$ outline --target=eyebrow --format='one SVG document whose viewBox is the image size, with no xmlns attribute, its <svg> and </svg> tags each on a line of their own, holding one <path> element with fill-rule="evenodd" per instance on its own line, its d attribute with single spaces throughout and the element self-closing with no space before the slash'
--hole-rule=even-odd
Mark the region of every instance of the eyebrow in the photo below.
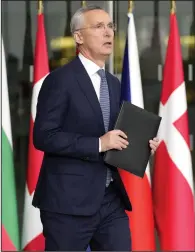
<svg viewBox="0 0 195 252">
<path fill-rule="evenodd" d="M 104 24 L 104 22 L 97 22 L 96 25 L 100 24 Z M 107 24 L 113 24 L 113 22 L 111 21 Z"/>
</svg>

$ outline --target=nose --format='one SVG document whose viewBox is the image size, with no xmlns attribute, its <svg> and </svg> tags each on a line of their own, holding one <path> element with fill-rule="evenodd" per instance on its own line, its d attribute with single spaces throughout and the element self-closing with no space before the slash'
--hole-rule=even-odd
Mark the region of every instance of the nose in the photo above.
<svg viewBox="0 0 195 252">
<path fill-rule="evenodd" d="M 110 35 L 109 31 L 105 31 L 104 34 L 105 37 L 111 37 L 111 33 Z"/>
<path fill-rule="evenodd" d="M 104 35 L 107 37 L 111 37 L 112 33 L 112 32 L 108 26 L 104 26 Z"/>
</svg>

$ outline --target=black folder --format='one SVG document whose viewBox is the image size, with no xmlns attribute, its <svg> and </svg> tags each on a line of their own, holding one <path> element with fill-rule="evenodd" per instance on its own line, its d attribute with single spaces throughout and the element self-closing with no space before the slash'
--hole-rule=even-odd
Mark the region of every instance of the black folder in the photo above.
<svg viewBox="0 0 195 252">
<path fill-rule="evenodd" d="M 115 167 L 123 169 L 135 175 L 143 178 L 146 168 L 148 162 L 151 154 L 151 149 L 149 145 L 149 140 L 150 140 L 157 136 L 157 134 L 161 121 L 161 117 L 140 107 L 134 105 L 128 101 L 124 101 L 122 104 L 116 123 L 114 129 L 118 129 L 123 131 L 128 137 L 129 144 L 127 148 L 122 150 L 117 150 L 113 149 L 106 152 L 104 156 L 104 160 L 106 163 Z"/>
</svg>

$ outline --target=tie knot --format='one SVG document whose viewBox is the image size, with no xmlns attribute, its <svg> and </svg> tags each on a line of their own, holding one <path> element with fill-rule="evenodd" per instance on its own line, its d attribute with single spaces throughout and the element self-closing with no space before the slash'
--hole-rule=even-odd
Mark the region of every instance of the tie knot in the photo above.
<svg viewBox="0 0 195 252">
<path fill-rule="evenodd" d="M 104 69 L 99 69 L 97 72 L 101 78 L 105 77 L 105 73 Z"/>
</svg>

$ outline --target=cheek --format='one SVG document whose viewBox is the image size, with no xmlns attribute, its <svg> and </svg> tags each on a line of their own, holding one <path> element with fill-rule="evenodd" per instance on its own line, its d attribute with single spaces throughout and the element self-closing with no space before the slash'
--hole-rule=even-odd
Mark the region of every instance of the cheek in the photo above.
<svg viewBox="0 0 195 252">
<path fill-rule="evenodd" d="M 89 46 L 94 48 L 94 47 L 98 48 L 101 47 L 102 43 L 102 38 L 101 40 L 98 36 L 96 37 L 92 37 L 89 41 Z"/>
</svg>

